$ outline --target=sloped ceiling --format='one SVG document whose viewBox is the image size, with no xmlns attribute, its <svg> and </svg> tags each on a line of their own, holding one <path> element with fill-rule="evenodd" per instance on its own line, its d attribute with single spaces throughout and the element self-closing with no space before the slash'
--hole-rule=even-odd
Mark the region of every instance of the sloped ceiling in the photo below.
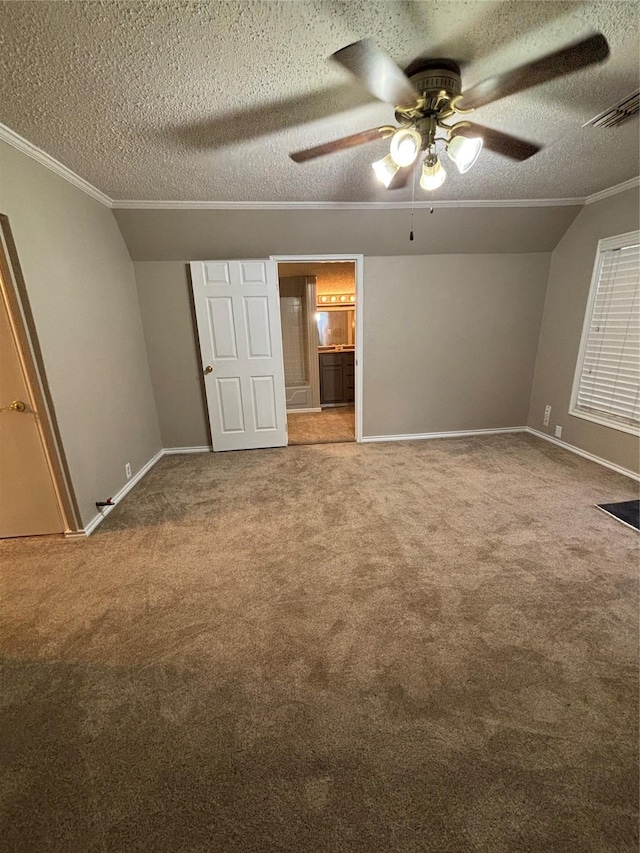
<svg viewBox="0 0 640 853">
<path fill-rule="evenodd" d="M 525 62 L 596 30 L 606 34 L 613 56 L 605 63 L 480 109 L 476 120 L 547 146 L 527 163 L 517 164 L 485 151 L 472 171 L 462 177 L 450 168 L 447 182 L 432 196 L 435 200 L 580 198 L 638 175 L 638 118 L 610 130 L 581 128 L 586 121 L 638 87 L 638 5 L 634 2 L 382 2 L 367 0 L 304 2 L 2 2 L 0 10 L 0 122 L 47 152 L 112 198 L 221 201 L 410 201 L 411 187 L 389 192 L 376 183 L 369 163 L 385 154 L 384 140 L 299 166 L 287 157 L 291 151 L 393 121 L 393 107 L 374 101 L 346 72 L 326 59 L 332 52 L 357 39 L 371 37 L 403 67 L 418 55 L 451 57 L 462 64 L 464 87 Z"/>
</svg>

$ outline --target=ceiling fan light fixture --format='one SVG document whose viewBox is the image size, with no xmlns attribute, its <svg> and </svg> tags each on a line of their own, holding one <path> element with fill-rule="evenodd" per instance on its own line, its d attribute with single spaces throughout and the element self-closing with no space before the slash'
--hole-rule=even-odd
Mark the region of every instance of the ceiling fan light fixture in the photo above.
<svg viewBox="0 0 640 853">
<path fill-rule="evenodd" d="M 437 155 L 433 154 L 429 154 L 425 159 L 420 180 L 420 185 L 422 189 L 429 191 L 433 191 L 442 185 L 446 178 L 446 172 L 441 163 Z"/>
<path fill-rule="evenodd" d="M 379 181 L 387 188 L 389 187 L 393 179 L 399 170 L 399 166 L 394 161 L 391 155 L 387 155 L 381 160 L 377 161 L 372 164 L 372 167 Z"/>
<path fill-rule="evenodd" d="M 466 173 L 476 162 L 481 152 L 483 145 L 483 140 L 479 137 L 474 137 L 470 138 L 461 136 L 454 136 L 448 144 L 446 149 L 448 156 L 455 164 L 461 174 Z"/>
<path fill-rule="evenodd" d="M 415 161 L 421 149 L 422 143 L 422 138 L 419 132 L 415 128 L 405 127 L 397 130 L 392 137 L 390 145 L 390 155 L 396 165 L 403 168 L 412 165 Z"/>
</svg>

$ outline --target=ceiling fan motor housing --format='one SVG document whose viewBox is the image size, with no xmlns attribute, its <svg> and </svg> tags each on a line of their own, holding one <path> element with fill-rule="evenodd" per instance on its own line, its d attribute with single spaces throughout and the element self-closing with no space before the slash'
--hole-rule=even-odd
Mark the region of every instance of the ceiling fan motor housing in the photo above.
<svg viewBox="0 0 640 853">
<path fill-rule="evenodd" d="M 435 97 L 438 93 L 444 91 L 450 99 L 462 93 L 460 67 L 453 60 L 445 59 L 433 59 L 431 60 L 420 60 L 414 63 L 407 69 L 409 78 L 415 89 L 422 95 Z"/>
</svg>

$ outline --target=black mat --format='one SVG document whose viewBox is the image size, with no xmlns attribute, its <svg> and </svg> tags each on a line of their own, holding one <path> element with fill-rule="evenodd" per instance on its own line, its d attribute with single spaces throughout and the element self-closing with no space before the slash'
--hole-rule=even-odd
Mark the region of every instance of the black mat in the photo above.
<svg viewBox="0 0 640 853">
<path fill-rule="evenodd" d="M 631 500 L 622 502 L 596 505 L 601 509 L 618 520 L 635 529 L 640 531 L 640 500 Z"/>
</svg>

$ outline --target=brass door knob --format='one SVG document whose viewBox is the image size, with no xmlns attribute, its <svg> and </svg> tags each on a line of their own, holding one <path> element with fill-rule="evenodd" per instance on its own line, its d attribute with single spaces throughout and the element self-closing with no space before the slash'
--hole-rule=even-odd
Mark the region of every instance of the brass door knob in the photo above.
<svg viewBox="0 0 640 853">
<path fill-rule="evenodd" d="M 204 368 L 204 374 L 209 374 L 213 372 L 213 367 L 210 365 L 209 365 Z"/>
<path fill-rule="evenodd" d="M 14 400 L 10 406 L 10 410 L 20 412 L 24 412 L 26 408 L 25 403 L 19 400 Z"/>
</svg>

